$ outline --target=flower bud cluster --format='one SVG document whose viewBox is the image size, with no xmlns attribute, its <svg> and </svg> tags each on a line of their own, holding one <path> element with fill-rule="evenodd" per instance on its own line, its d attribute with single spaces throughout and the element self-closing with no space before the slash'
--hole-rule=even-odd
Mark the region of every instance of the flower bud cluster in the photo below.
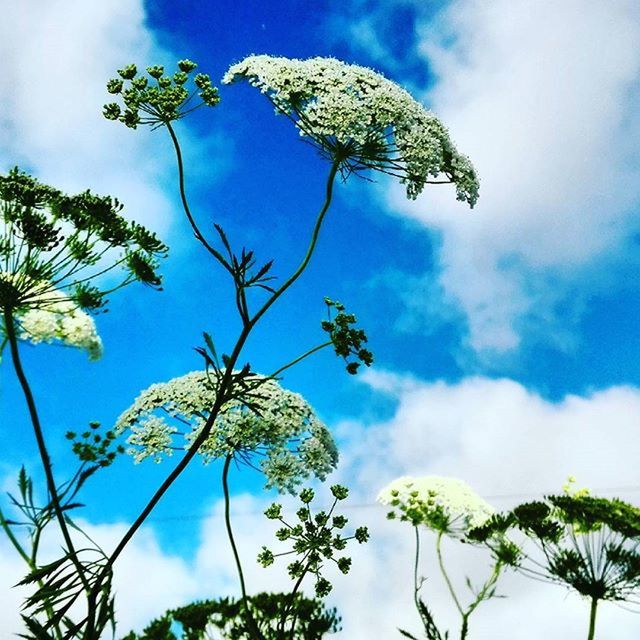
<svg viewBox="0 0 640 640">
<path fill-rule="evenodd" d="M 494 514 L 494 509 L 471 489 L 465 482 L 456 478 L 432 476 L 414 478 L 406 476 L 395 480 L 381 490 L 377 498 L 379 503 L 393 507 L 388 514 L 389 519 L 398 518 L 402 521 L 408 521 L 414 526 L 422 525 L 453 537 L 464 535 L 469 529 L 480 526 Z"/>
<path fill-rule="evenodd" d="M 303 506 L 296 512 L 298 523 L 291 525 L 284 520 L 282 514 L 282 505 L 274 502 L 264 513 L 269 520 L 278 520 L 283 526 L 275 532 L 276 538 L 282 542 L 290 542 L 292 550 L 275 554 L 265 546 L 258 556 L 258 562 L 265 568 L 274 563 L 276 557 L 293 554 L 300 558 L 289 563 L 287 569 L 291 579 L 300 580 L 307 574 L 312 574 L 315 579 L 315 592 L 318 597 L 325 597 L 332 589 L 332 585 L 321 573 L 326 561 L 334 562 L 342 573 L 347 574 L 351 567 L 351 558 L 344 556 L 336 557 L 334 552 L 342 552 L 346 547 L 348 541 L 353 539 L 362 544 L 370 538 L 366 527 L 358 527 L 352 536 L 345 537 L 341 532 L 348 523 L 348 519 L 341 515 L 333 515 L 337 503 L 347 498 L 349 489 L 340 485 L 334 485 L 330 488 L 335 501 L 328 512 L 322 511 L 313 514 L 309 505 L 315 497 L 314 491 L 309 488 L 303 489 L 298 495 Z"/>
<path fill-rule="evenodd" d="M 42 340 L 60 339 L 81 344 L 93 331 L 86 318 L 73 311 L 75 307 L 92 310 L 104 305 L 105 292 L 93 283 L 95 277 L 117 267 L 124 267 L 125 274 L 119 286 L 137 280 L 159 288 L 161 279 L 157 272 L 157 258 L 165 256 L 167 248 L 155 235 L 139 224 L 126 220 L 121 214 L 123 205 L 115 198 L 97 196 L 88 191 L 72 196 L 45 185 L 15 168 L 6 175 L 0 175 L 0 309 L 9 309 L 14 316 L 22 315 L 27 324 L 33 326 L 32 337 L 43 336 Z M 53 312 L 59 320 L 54 328 L 54 316 L 40 315 L 24 318 L 25 312 L 36 309 Z"/>
<path fill-rule="evenodd" d="M 354 314 L 346 313 L 344 304 L 325 298 L 329 314 L 329 319 L 321 323 L 322 329 L 328 333 L 336 354 L 347 361 L 346 371 L 355 376 L 361 363 L 368 367 L 373 363 L 373 354 L 363 346 L 368 340 L 364 330 L 353 327 L 357 320 Z M 335 317 L 331 318 L 331 312 L 334 308 L 337 313 Z M 356 360 L 348 360 L 353 357 Z"/>
<path fill-rule="evenodd" d="M 136 66 L 132 64 L 118 70 L 119 78 L 111 79 L 107 84 L 107 90 L 111 95 L 120 95 L 124 104 L 124 110 L 118 103 L 114 102 L 104 105 L 103 116 L 110 120 L 118 120 L 130 128 L 136 129 L 138 125 L 146 125 L 159 126 L 179 119 L 196 108 L 204 105 L 212 107 L 217 105 L 220 99 L 218 93 L 207 74 L 199 73 L 192 79 L 196 89 L 189 90 L 186 85 L 197 64 L 189 60 L 180 60 L 178 64 L 178 70 L 172 75 L 166 74 L 163 66 L 158 65 L 147 67 L 146 71 L 148 76 L 139 75 Z M 196 94 L 201 101 L 196 106 L 188 106 Z"/>
</svg>

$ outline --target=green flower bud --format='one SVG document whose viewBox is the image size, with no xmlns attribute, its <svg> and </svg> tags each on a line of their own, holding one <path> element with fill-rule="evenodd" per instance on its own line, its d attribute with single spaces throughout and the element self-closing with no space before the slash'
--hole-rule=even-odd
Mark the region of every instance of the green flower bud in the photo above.
<svg viewBox="0 0 640 640">
<path fill-rule="evenodd" d="M 134 89 L 139 90 L 143 90 L 147 87 L 148 83 L 148 79 L 144 76 L 140 76 L 133 79 L 132 78 L 131 84 Z"/>
<path fill-rule="evenodd" d="M 330 489 L 333 496 L 338 500 L 343 500 L 347 498 L 349 491 L 346 487 L 339 485 L 333 485 Z"/>
<path fill-rule="evenodd" d="M 164 67 L 159 65 L 155 66 L 146 67 L 148 68 L 146 70 L 149 75 L 155 79 L 159 79 L 163 76 L 164 72 Z"/>
<path fill-rule="evenodd" d="M 181 72 L 189 73 L 197 67 L 196 63 L 188 59 L 178 61 L 178 66 Z"/>
<path fill-rule="evenodd" d="M 118 74 L 125 80 L 130 80 L 134 78 L 137 74 L 137 70 L 136 65 L 132 64 L 126 66 L 122 69 L 117 70 Z"/>
<path fill-rule="evenodd" d="M 111 120 L 118 120 L 121 114 L 121 109 L 119 105 L 115 103 L 110 103 L 103 106 L 103 115 L 106 119 Z"/>
<path fill-rule="evenodd" d="M 188 79 L 188 77 L 187 73 L 183 72 L 176 72 L 173 76 L 173 82 L 177 85 L 182 85 L 186 83 Z"/>
<path fill-rule="evenodd" d="M 116 94 L 120 93 L 123 87 L 123 79 L 110 79 L 107 84 L 107 91 L 112 94 Z"/>
<path fill-rule="evenodd" d="M 209 74 L 200 73 L 195 76 L 194 81 L 195 85 L 200 89 L 204 89 L 211 86 L 211 82 Z"/>
</svg>

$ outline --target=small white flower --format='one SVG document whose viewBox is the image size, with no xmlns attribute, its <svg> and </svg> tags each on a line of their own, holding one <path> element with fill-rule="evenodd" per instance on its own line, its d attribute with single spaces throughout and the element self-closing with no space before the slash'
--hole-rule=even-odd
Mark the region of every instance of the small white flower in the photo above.
<svg viewBox="0 0 640 640">
<path fill-rule="evenodd" d="M 222 79 L 226 85 L 239 80 L 246 80 L 261 91 L 276 106 L 276 113 L 283 113 L 292 119 L 302 135 L 312 142 L 333 160 L 339 159 L 344 173 L 370 168 L 398 177 L 406 187 L 407 197 L 414 200 L 428 182 L 451 182 L 456 184 L 457 198 L 473 206 L 477 200 L 479 184 L 475 171 L 468 158 L 460 154 L 452 143 L 446 128 L 436 116 L 426 109 L 401 87 L 369 68 L 348 64 L 332 58 L 292 59 L 262 55 L 254 55 L 232 65 Z"/>
<path fill-rule="evenodd" d="M 36 344 L 41 343 L 58 343 L 87 351 L 90 360 L 97 360 L 102 356 L 103 348 L 102 341 L 98 334 L 94 320 L 61 292 L 43 283 L 35 283 L 32 288 L 33 293 L 30 297 L 30 306 L 25 310 L 15 315 L 19 326 L 19 338 Z M 0 273 L 0 278 L 7 282 L 11 280 L 6 274 Z"/>
<path fill-rule="evenodd" d="M 377 497 L 377 501 L 398 510 L 401 519 L 411 521 L 414 525 L 422 524 L 451 535 L 457 535 L 471 528 L 479 526 L 488 520 L 495 512 L 492 506 L 474 492 L 467 483 L 457 478 L 436 476 L 414 477 L 405 476 L 395 480 L 381 490 Z"/>
<path fill-rule="evenodd" d="M 300 395 L 284 389 L 273 380 L 255 376 L 244 381 L 254 389 L 252 393 L 243 398 L 228 401 L 221 410 L 208 437 L 198 451 L 205 463 L 231 455 L 238 461 L 259 467 L 267 478 L 267 487 L 292 492 L 301 481 L 312 474 L 322 479 L 336 467 L 338 454 L 336 446 L 326 426 L 318 420 L 309 404 Z M 188 448 L 200 432 L 217 398 L 216 383 L 203 371 L 195 371 L 167 382 L 154 384 L 140 394 L 132 406 L 117 419 L 116 429 L 121 432 L 132 430 L 128 440 L 137 461 L 149 456 L 158 461 L 163 454 L 180 445 L 173 445 L 173 436 L 182 436 L 182 447 Z"/>
</svg>

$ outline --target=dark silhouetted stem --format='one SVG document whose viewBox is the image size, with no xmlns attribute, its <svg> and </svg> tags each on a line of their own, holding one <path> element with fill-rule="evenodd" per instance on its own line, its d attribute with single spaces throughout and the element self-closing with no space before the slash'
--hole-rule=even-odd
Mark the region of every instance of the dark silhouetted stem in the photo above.
<svg viewBox="0 0 640 640">
<path fill-rule="evenodd" d="M 592 598 L 591 602 L 590 611 L 589 631 L 587 640 L 594 640 L 595 636 L 595 626 L 596 622 L 597 606 L 598 602 L 597 598 Z"/>
<path fill-rule="evenodd" d="M 62 510 L 52 469 L 51 460 L 47 449 L 34 398 L 20 359 L 17 337 L 15 331 L 13 314 L 11 308 L 5 307 L 3 311 L 6 336 L 9 345 L 15 372 L 23 392 L 28 409 L 42 465 L 46 479 L 48 491 L 57 521 L 68 551 L 69 556 L 87 593 L 90 591 L 90 586 L 86 578 L 84 569 L 78 557 L 70 535 L 69 529 Z"/>
<path fill-rule="evenodd" d="M 233 456 L 227 455 L 224 465 L 222 476 L 222 481 L 225 505 L 225 524 L 228 537 L 231 545 L 235 563 L 240 583 L 243 603 L 245 611 L 246 619 L 251 635 L 254 640 L 264 640 L 264 636 L 260 632 L 250 609 L 242 566 L 234 536 L 231 523 L 230 512 L 230 497 L 228 481 L 228 475 Z"/>
</svg>

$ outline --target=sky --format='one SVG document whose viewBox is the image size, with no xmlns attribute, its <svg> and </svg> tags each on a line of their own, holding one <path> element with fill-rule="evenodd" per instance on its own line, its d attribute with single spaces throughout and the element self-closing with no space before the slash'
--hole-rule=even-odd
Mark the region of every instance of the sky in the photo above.
<svg viewBox="0 0 640 640">
<path fill-rule="evenodd" d="M 351 575 L 337 578 L 330 602 L 343 616 L 342 638 L 399 637 L 398 627 L 420 632 L 411 601 L 412 530 L 387 520 L 374 498 L 383 485 L 400 475 L 442 475 L 462 478 L 499 510 L 560 489 L 570 474 L 596 494 L 639 502 L 640 348 L 636 320 L 640 311 L 639 259 L 640 8 L 632 1 L 514 0 L 433 2 L 410 0 L 180 2 L 25 0 L 4 6 L 0 32 L 0 172 L 17 165 L 50 184 L 74 193 L 88 188 L 119 197 L 130 217 L 153 228 L 170 246 L 161 293 L 134 284 L 112 296 L 108 312 L 95 318 L 106 352 L 96 364 L 79 351 L 46 346 L 22 349 L 58 474 L 74 463 L 62 434 L 95 419 L 109 426 L 145 387 L 203 367 L 195 350 L 207 330 L 224 352 L 238 333 L 229 283 L 193 239 L 179 206 L 175 161 L 165 132 L 131 131 L 101 118 L 105 82 L 126 63 L 171 65 L 190 57 L 218 83 L 228 66 L 255 52 L 291 57 L 329 56 L 377 69 L 406 88 L 446 123 L 458 148 L 472 159 L 481 179 L 480 200 L 471 212 L 448 186 L 430 186 L 416 201 L 407 201 L 402 185 L 375 174 L 340 184 L 310 267 L 247 344 L 246 358 L 256 371 L 271 371 L 321 340 L 324 295 L 344 302 L 367 331 L 376 363 L 363 376 L 349 377 L 338 359 L 325 352 L 289 371 L 282 384 L 307 398 L 338 439 L 342 461 L 329 482 L 342 481 L 352 489 L 345 511 L 354 526 L 369 525 L 373 540 L 354 551 Z M 323 194 L 328 167 L 258 92 L 248 86 L 221 86 L 221 104 L 179 123 L 193 208 L 204 230 L 221 223 L 232 241 L 274 261 L 281 278 L 299 261 Z M 154 616 L 193 599 L 239 593 L 221 521 L 220 465 L 195 463 L 171 489 L 123 556 L 116 572 L 120 633 L 141 628 Z M 472 619 L 471 638 L 487 640 L 506 628 L 512 640 L 532 640 L 545 634 L 570 640 L 586 636 L 587 604 L 568 592 L 508 573 L 498 589 L 508 597 L 481 605 Z M 85 488 L 82 523 L 107 548 L 112 547 L 174 462 L 140 464 L 124 457 Z M 242 470 L 232 476 L 235 522 L 252 590 L 288 588 L 284 567 L 262 570 L 252 558 L 271 539 L 262 511 L 276 495 L 263 491 L 260 477 Z M 0 487 L 11 492 L 21 464 L 42 481 L 24 404 L 6 356 L 0 364 Z M 3 538 L 0 542 L 0 637 L 17 632 L 20 591 L 10 588 L 25 571 Z M 640 616 L 606 603 L 599 622 L 600 639 L 626 640 L 639 635 Z M 423 592 L 444 627 L 456 628 L 456 617 L 428 552 L 421 570 L 428 578 Z M 446 557 L 461 586 L 467 573 L 479 581 L 487 571 L 486 554 L 450 544 Z"/>
</svg>

